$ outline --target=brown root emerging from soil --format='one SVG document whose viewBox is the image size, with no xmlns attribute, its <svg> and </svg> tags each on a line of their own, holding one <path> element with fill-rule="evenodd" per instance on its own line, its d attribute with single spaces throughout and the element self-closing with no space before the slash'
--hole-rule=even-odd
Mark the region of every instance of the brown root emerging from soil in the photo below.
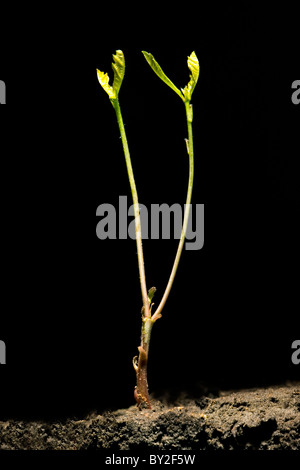
<svg viewBox="0 0 300 470">
<path fill-rule="evenodd" d="M 139 351 L 139 356 L 138 365 L 135 369 L 137 378 L 137 385 L 134 391 L 134 397 L 137 403 L 139 409 L 146 408 L 151 409 L 150 397 L 148 392 L 147 371 L 147 367 L 148 357 L 146 351 L 140 345 L 138 349 Z"/>
</svg>

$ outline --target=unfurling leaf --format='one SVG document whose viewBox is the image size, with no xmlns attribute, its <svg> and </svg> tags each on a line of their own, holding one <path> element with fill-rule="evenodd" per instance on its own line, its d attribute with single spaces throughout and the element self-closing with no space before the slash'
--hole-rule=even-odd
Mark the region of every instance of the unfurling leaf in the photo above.
<svg viewBox="0 0 300 470">
<path fill-rule="evenodd" d="M 157 288 L 153 287 L 149 289 L 148 294 L 148 298 L 149 304 L 150 306 L 154 295 L 156 291 L 156 289 Z"/>
<path fill-rule="evenodd" d="M 118 96 L 119 92 L 125 73 L 125 60 L 123 52 L 121 50 L 117 50 L 115 55 L 113 55 L 114 63 L 112 64 L 113 72 L 114 70 L 114 75 L 113 90 L 116 96 Z"/>
<path fill-rule="evenodd" d="M 143 54 L 148 63 L 152 69 L 159 77 L 165 83 L 182 98 L 182 95 L 180 91 L 173 83 L 165 74 L 157 62 L 154 58 L 153 55 L 145 51 L 142 51 Z"/>
<path fill-rule="evenodd" d="M 188 59 L 187 63 L 190 70 L 191 71 L 190 80 L 187 86 L 183 89 L 179 90 L 173 83 L 165 74 L 157 62 L 154 58 L 152 54 L 142 51 L 143 55 L 154 72 L 172 89 L 177 93 L 184 102 L 190 101 L 195 87 L 198 80 L 200 67 L 199 66 L 199 62 L 195 52 L 192 52 Z"/>
<path fill-rule="evenodd" d="M 97 73 L 98 79 L 100 84 L 107 93 L 111 100 L 118 99 L 119 92 L 125 73 L 125 60 L 123 52 L 121 50 L 117 50 L 115 55 L 113 55 L 114 62 L 112 66 L 114 73 L 114 77 L 113 86 L 109 85 L 109 78 L 108 74 L 101 71 L 97 69 Z"/>
<path fill-rule="evenodd" d="M 113 89 L 109 84 L 109 78 L 107 74 L 108 73 L 101 72 L 101 71 L 97 69 L 97 73 L 98 79 L 100 84 L 107 93 L 111 99 L 113 96 Z"/>
<path fill-rule="evenodd" d="M 190 80 L 188 84 L 185 88 L 181 90 L 186 100 L 190 101 L 195 87 L 199 77 L 200 68 L 198 59 L 195 53 L 196 52 L 192 52 L 188 59 L 187 63 L 190 70 L 191 71 Z"/>
</svg>

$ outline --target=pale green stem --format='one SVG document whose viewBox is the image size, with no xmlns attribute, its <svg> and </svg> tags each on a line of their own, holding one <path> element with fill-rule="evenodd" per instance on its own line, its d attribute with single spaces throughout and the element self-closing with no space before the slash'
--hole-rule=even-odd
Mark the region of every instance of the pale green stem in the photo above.
<svg viewBox="0 0 300 470">
<path fill-rule="evenodd" d="M 112 104 L 115 110 L 121 136 L 127 169 L 132 196 L 134 206 L 135 222 L 136 240 L 140 281 L 145 317 L 149 318 L 150 314 L 148 296 L 148 292 L 147 292 L 143 253 L 141 227 L 140 214 L 137 191 L 132 167 L 128 144 L 124 125 L 121 112 L 120 105 L 118 99 L 111 99 Z"/>
<path fill-rule="evenodd" d="M 187 145 L 189 157 L 189 175 L 188 188 L 185 209 L 184 218 L 181 235 L 175 259 L 171 273 L 165 292 L 161 301 L 155 312 L 152 317 L 152 320 L 155 321 L 161 317 L 161 313 L 164 307 L 170 292 L 173 284 L 184 245 L 188 222 L 190 210 L 190 206 L 192 194 L 194 174 L 194 161 L 193 138 L 192 124 L 193 118 L 193 113 L 192 106 L 188 100 L 185 103 L 187 121 L 188 133 L 188 138 Z"/>
</svg>

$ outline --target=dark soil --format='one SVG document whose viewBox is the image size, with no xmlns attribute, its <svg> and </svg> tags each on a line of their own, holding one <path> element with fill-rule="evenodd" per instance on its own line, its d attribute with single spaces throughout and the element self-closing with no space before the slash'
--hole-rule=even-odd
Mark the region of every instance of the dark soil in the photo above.
<svg viewBox="0 0 300 470">
<path fill-rule="evenodd" d="M 125 409 L 107 412 L 101 415 L 93 414 L 82 420 L 68 420 L 64 422 L 38 422 L 12 421 L 0 422 L 0 449 L 74 450 L 85 449 L 138 450 L 152 449 L 161 450 L 186 450 L 217 449 L 232 450 L 236 449 L 271 450 L 275 449 L 300 450 L 300 382 L 287 385 L 230 392 L 199 394 L 198 398 L 192 398 L 186 394 L 181 394 L 172 399 L 165 397 L 159 400 L 153 398 L 153 409 L 140 411 L 135 406 Z"/>
</svg>

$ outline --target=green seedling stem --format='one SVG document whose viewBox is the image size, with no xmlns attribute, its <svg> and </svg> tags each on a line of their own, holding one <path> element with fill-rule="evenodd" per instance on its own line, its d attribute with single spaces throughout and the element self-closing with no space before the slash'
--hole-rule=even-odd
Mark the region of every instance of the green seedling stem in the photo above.
<svg viewBox="0 0 300 470">
<path fill-rule="evenodd" d="M 141 225 L 140 214 L 137 190 L 134 177 L 130 155 L 126 134 L 121 112 L 120 104 L 118 99 L 114 99 L 113 103 L 120 131 L 128 175 L 132 196 L 134 206 L 135 224 L 136 240 L 137 250 L 140 281 L 143 302 L 144 312 L 145 317 L 149 318 L 150 312 L 148 298 L 148 294 L 146 284 L 146 280 L 144 262 L 143 249 L 142 244 Z"/>
<path fill-rule="evenodd" d="M 161 301 L 158 307 L 152 317 L 155 320 L 159 318 L 169 295 L 173 284 L 179 263 L 183 248 L 187 229 L 192 195 L 194 176 L 194 156 L 193 141 L 192 118 L 193 120 L 192 106 L 187 100 L 185 103 L 187 121 L 188 133 L 189 138 L 186 141 L 189 158 L 189 177 L 187 194 L 184 217 L 182 230 L 180 239 L 176 255 L 173 266 L 167 286 L 165 292 Z"/>
</svg>

